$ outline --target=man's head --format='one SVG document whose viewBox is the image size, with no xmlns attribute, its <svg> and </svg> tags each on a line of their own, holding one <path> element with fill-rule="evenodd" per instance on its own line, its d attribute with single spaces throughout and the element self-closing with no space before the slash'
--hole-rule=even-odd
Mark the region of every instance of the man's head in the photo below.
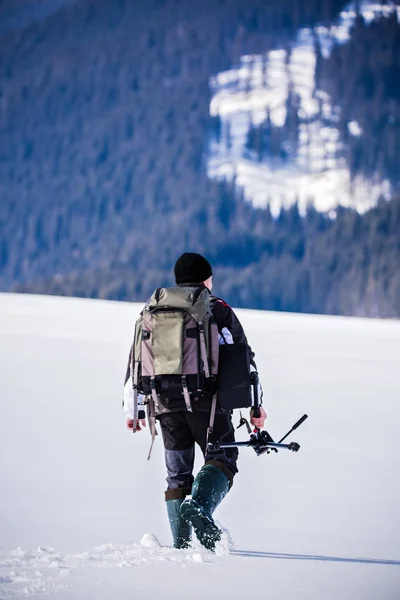
<svg viewBox="0 0 400 600">
<path fill-rule="evenodd" d="M 211 292 L 212 284 L 212 268 L 207 259 L 197 253 L 184 253 L 177 259 L 174 269 L 175 279 L 177 284 L 203 283 Z"/>
</svg>

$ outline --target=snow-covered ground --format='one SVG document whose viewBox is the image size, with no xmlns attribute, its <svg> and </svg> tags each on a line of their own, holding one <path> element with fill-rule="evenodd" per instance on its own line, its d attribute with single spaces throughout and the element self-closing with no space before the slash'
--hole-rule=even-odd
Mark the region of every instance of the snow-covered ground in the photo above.
<svg viewBox="0 0 400 600">
<path fill-rule="evenodd" d="M 400 322 L 238 311 L 257 356 L 269 417 L 267 430 L 278 438 L 306 411 L 310 417 L 290 438 L 302 444 L 299 452 L 258 457 L 249 449 L 242 449 L 236 483 L 215 514 L 232 538 L 231 550 L 226 539 L 215 556 L 197 547 L 184 551 L 172 550 L 162 494 L 165 488 L 162 443 L 158 438 L 150 462 L 146 461 L 150 438 L 148 431 L 133 435 L 125 429 L 121 403 L 121 388 L 134 321 L 140 306 L 99 301 L 0 294 L 0 598 L 115 599 L 143 600 L 161 598 L 234 600 L 251 597 L 308 600 L 398 600 L 400 596 L 400 452 L 399 448 L 400 386 Z M 240 428 L 238 438 L 245 439 L 247 434 Z"/>
<path fill-rule="evenodd" d="M 332 210 L 338 205 L 353 206 L 362 213 L 372 207 L 380 196 L 390 197 L 391 187 L 389 182 L 372 173 L 369 179 L 359 176 L 352 180 L 345 158 L 345 151 L 337 126 L 339 107 L 332 106 L 329 95 L 316 88 L 315 75 L 316 64 L 315 39 L 319 42 L 322 54 L 328 56 L 335 41 L 342 43 L 349 39 L 350 31 L 356 17 L 355 5 L 351 2 L 330 27 L 322 26 L 301 29 L 293 42 L 285 44 L 263 55 L 243 56 L 238 68 L 217 74 L 210 82 L 212 92 L 210 114 L 221 119 L 220 132 L 210 141 L 208 171 L 210 177 L 236 179 L 236 183 L 243 188 L 246 197 L 258 206 L 270 205 L 274 214 L 297 201 L 302 212 L 310 202 L 322 211 Z M 267 155 L 261 163 L 246 148 L 247 135 L 251 126 L 260 125 L 268 116 L 274 126 L 282 127 L 285 123 L 289 93 L 297 97 L 300 126 L 297 152 L 291 161 L 280 164 Z M 368 23 L 379 15 L 387 15 L 397 8 L 393 2 L 382 4 L 365 0 L 360 5 L 361 14 Z M 362 136 L 362 130 L 356 121 L 348 123 L 349 135 Z M 400 17 L 400 7 L 396 9 Z"/>
</svg>

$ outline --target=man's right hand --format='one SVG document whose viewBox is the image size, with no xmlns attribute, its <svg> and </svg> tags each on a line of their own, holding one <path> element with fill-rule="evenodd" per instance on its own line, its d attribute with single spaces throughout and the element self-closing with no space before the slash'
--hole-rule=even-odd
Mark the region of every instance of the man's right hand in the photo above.
<svg viewBox="0 0 400 600">
<path fill-rule="evenodd" d="M 146 427 L 146 420 L 144 419 L 139 419 L 137 422 L 136 431 L 141 431 L 143 427 Z M 133 419 L 126 419 L 126 423 L 127 427 L 129 430 L 133 430 Z"/>
</svg>

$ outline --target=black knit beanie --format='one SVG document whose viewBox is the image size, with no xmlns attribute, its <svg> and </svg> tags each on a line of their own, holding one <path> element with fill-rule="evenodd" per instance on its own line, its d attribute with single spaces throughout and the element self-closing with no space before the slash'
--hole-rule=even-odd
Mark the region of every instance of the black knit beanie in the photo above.
<svg viewBox="0 0 400 600">
<path fill-rule="evenodd" d="M 212 274 L 212 269 L 210 263 L 204 257 L 197 253 L 184 253 L 177 259 L 174 269 L 175 278 L 177 284 L 186 283 L 200 283 L 206 281 Z"/>
</svg>

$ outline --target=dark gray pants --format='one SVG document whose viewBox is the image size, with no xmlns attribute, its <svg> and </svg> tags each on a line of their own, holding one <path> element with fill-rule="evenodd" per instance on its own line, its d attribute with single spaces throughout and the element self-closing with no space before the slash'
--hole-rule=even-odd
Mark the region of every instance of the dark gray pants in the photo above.
<svg viewBox="0 0 400 600">
<path fill-rule="evenodd" d="M 181 411 L 177 412 L 165 413 L 158 417 L 161 427 L 164 444 L 168 488 L 165 494 L 166 500 L 177 498 L 182 498 L 191 493 L 193 481 L 193 469 L 196 443 L 200 446 L 206 462 L 217 466 L 226 474 L 232 486 L 233 478 L 238 470 L 236 465 L 238 456 L 237 448 L 222 449 L 213 453 L 207 452 L 206 443 L 207 432 L 210 416 L 209 412 L 194 412 Z M 234 431 L 230 413 L 216 412 L 213 433 L 208 441 L 216 441 L 222 439 L 226 442 L 234 441 Z"/>
</svg>

